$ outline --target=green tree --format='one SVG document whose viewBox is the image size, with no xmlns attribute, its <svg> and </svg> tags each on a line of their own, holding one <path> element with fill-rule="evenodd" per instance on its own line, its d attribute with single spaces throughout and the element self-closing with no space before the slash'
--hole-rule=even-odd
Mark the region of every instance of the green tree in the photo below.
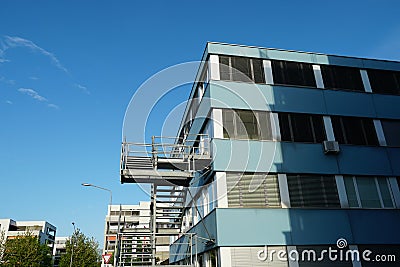
<svg viewBox="0 0 400 267">
<path fill-rule="evenodd" d="M 1 260 L 0 266 L 9 267 L 50 267 L 52 264 L 52 255 L 50 249 L 47 245 L 40 244 L 38 237 L 27 231 L 24 235 L 18 236 L 12 239 L 7 239 L 2 247 L 3 253 L 2 262 Z"/>
<path fill-rule="evenodd" d="M 78 228 L 71 237 L 66 243 L 66 253 L 61 256 L 59 267 L 70 267 L 71 256 L 72 254 L 72 266 L 77 267 L 97 267 L 101 265 L 101 256 L 99 252 L 99 243 L 93 238 L 86 237 Z"/>
</svg>

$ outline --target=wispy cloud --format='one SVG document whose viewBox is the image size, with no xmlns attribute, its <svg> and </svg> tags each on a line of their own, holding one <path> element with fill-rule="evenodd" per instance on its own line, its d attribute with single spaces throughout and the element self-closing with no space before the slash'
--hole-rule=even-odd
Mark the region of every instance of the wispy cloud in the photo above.
<svg viewBox="0 0 400 267">
<path fill-rule="evenodd" d="M 51 108 L 58 109 L 59 109 L 59 106 L 58 106 L 54 104 L 48 104 L 47 106 Z"/>
<path fill-rule="evenodd" d="M 58 68 L 68 74 L 68 70 L 65 68 L 54 54 L 37 45 L 33 42 L 29 40 L 20 37 L 14 36 L 5 36 L 4 42 L 1 43 L 0 54 L 0 58 L 3 62 L 7 60 L 4 56 L 5 51 L 11 48 L 20 47 L 26 47 L 32 50 L 40 53 L 50 58 L 54 65 Z"/>
<path fill-rule="evenodd" d="M 35 76 L 30 76 L 29 79 L 34 80 L 39 80 L 39 78 Z"/>
<path fill-rule="evenodd" d="M 18 91 L 23 94 L 30 96 L 31 98 L 40 102 L 47 102 L 47 107 L 57 109 L 59 109 L 59 105 L 58 107 L 57 105 L 52 103 L 48 103 L 49 102 L 48 99 L 42 96 L 36 91 L 30 88 L 19 88 Z"/>
<path fill-rule="evenodd" d="M 80 84 L 75 84 L 75 86 L 81 90 L 83 92 L 87 94 L 90 94 L 90 92 L 87 87 Z"/>
<path fill-rule="evenodd" d="M 5 76 L 0 76 L 0 82 L 3 82 L 10 85 L 15 85 L 15 80 L 10 80 L 4 77 Z"/>
<path fill-rule="evenodd" d="M 40 101 L 41 102 L 47 102 L 48 100 L 44 97 L 38 94 L 35 90 L 28 88 L 19 88 L 18 91 L 31 97 L 36 100 Z"/>
<path fill-rule="evenodd" d="M 14 103 L 12 101 L 8 100 L 4 101 L 8 104 L 12 105 Z"/>
</svg>

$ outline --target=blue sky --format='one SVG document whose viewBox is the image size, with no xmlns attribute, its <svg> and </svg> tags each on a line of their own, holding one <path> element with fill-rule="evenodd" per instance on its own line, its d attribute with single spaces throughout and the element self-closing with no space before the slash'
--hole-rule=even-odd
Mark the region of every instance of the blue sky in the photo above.
<svg viewBox="0 0 400 267">
<path fill-rule="evenodd" d="M 214 41 L 353 56 L 400 60 L 400 2 L 396 0 L 330 1 L 208 1 L 20 1 L 2 0 L 0 6 L 0 217 L 18 220 L 46 220 L 57 226 L 59 235 L 69 235 L 72 230 L 72 221 L 87 234 L 96 237 L 101 244 L 108 197 L 107 192 L 80 186 L 83 181 L 112 189 L 114 203 L 134 204 L 141 200 L 147 200 L 146 194 L 135 185 L 119 185 L 119 161 L 122 125 L 126 107 L 136 89 L 151 76 L 165 68 L 176 64 L 200 59 L 207 41 Z M 160 110 L 167 110 L 189 95 L 187 87 L 181 87 L 161 104 Z M 148 131 L 157 135 L 162 119 L 154 115 Z M 139 109 L 136 116 L 143 115 Z"/>
</svg>

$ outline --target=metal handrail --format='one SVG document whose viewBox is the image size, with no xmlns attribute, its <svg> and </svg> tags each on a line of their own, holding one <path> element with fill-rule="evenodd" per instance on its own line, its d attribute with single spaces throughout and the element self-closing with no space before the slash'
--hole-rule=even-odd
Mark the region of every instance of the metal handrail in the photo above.
<svg viewBox="0 0 400 267">
<path fill-rule="evenodd" d="M 210 143 L 210 139 L 207 134 L 188 134 L 185 139 L 178 137 L 174 137 L 152 136 L 152 143 L 146 143 L 126 142 L 126 140 L 122 143 L 121 156 L 121 169 L 126 169 L 126 167 L 128 156 L 139 155 L 151 158 L 154 168 L 157 168 L 158 158 L 168 158 L 188 160 L 188 169 L 190 172 L 190 160 L 194 161 L 193 155 L 209 155 Z M 179 138 L 183 143 L 176 142 Z M 199 142 L 199 145 L 193 145 Z M 188 138 L 192 136 L 196 138 Z M 161 142 L 166 141 L 172 141 L 170 142 Z"/>
</svg>

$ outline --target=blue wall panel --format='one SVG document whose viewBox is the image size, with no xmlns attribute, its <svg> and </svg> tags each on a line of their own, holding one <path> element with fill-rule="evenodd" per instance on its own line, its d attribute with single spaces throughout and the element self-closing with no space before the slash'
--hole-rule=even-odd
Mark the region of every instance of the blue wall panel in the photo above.
<svg viewBox="0 0 400 267">
<path fill-rule="evenodd" d="M 348 212 L 353 234 L 354 242 L 357 244 L 400 244 L 400 210 L 350 210 Z"/>
<path fill-rule="evenodd" d="M 326 103 L 327 109 L 327 113 L 331 115 L 357 116 L 364 117 L 375 117 L 376 115 L 372 95 L 367 93 L 361 93 L 344 91 L 334 90 L 324 90 L 324 98 Z"/>
<path fill-rule="evenodd" d="M 213 169 L 216 171 L 234 171 L 241 172 L 245 171 L 250 172 L 279 172 L 282 164 L 282 156 L 279 143 L 275 142 L 261 141 L 239 140 L 217 139 L 212 139 L 214 156 Z"/>
<path fill-rule="evenodd" d="M 323 94 L 323 90 L 310 88 L 293 87 L 281 86 L 268 86 L 265 90 L 272 90 L 272 93 L 275 105 L 271 109 L 275 111 L 286 112 L 295 112 L 317 114 L 326 114 L 326 108 Z"/>
<path fill-rule="evenodd" d="M 349 244 L 400 244 L 400 231 L 398 231 L 400 216 L 400 210 L 380 210 L 336 209 L 325 210 L 319 209 L 217 209 L 217 246 L 252 246 L 275 245 L 313 245 L 336 244 L 337 239 L 341 238 L 345 238 Z"/>
<path fill-rule="evenodd" d="M 374 94 L 373 99 L 375 106 L 377 117 L 381 118 L 385 118 L 400 119 L 400 96 Z"/>
<path fill-rule="evenodd" d="M 341 151 L 338 155 L 338 160 L 340 173 L 344 174 L 375 175 L 392 175 L 392 171 L 386 148 L 382 147 L 355 146 L 347 145 L 341 145 L 340 147 Z"/>
<path fill-rule="evenodd" d="M 339 173 L 336 157 L 332 155 L 324 155 L 322 144 L 307 144 L 301 143 L 283 142 L 281 143 L 282 149 L 283 163 L 282 168 L 282 172 L 286 173 L 314 173 L 331 174 L 335 174 Z"/>
<path fill-rule="evenodd" d="M 387 148 L 387 152 L 390 160 L 392 171 L 394 176 L 400 176 L 400 148 Z"/>
</svg>

